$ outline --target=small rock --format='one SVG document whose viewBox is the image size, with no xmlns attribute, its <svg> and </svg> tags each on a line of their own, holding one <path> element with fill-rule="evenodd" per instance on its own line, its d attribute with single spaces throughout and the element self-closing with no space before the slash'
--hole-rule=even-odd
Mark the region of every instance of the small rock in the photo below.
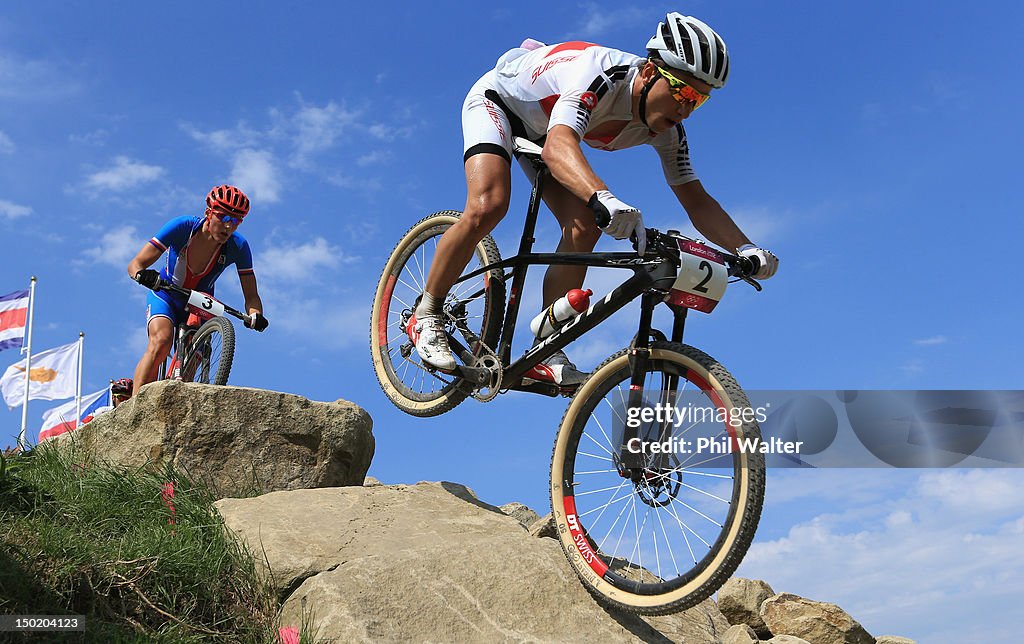
<svg viewBox="0 0 1024 644">
<path fill-rule="evenodd" d="M 917 644 L 916 641 L 905 637 L 888 635 L 884 635 L 876 639 L 876 644 Z"/>
<path fill-rule="evenodd" d="M 729 579 L 718 592 L 718 606 L 731 624 L 744 624 L 749 626 L 762 638 L 770 638 L 773 634 L 759 614 L 761 604 L 766 600 L 776 594 L 769 584 L 761 580 L 753 580 L 735 577 Z"/>
<path fill-rule="evenodd" d="M 539 515 L 526 505 L 518 502 L 513 502 L 500 506 L 500 510 L 506 514 L 519 521 L 525 528 L 529 528 L 532 523 L 539 519 Z"/>
<path fill-rule="evenodd" d="M 809 642 L 799 637 L 788 635 L 779 635 L 767 640 L 767 644 L 812 644 Z"/>
<path fill-rule="evenodd" d="M 371 487 L 380 486 L 384 484 L 380 481 L 374 477 L 370 476 L 366 476 L 363 483 L 363 487 Z"/>
<path fill-rule="evenodd" d="M 754 630 L 749 626 L 745 624 L 739 624 L 730 627 L 722 636 L 722 644 L 757 644 L 759 640 Z"/>
<path fill-rule="evenodd" d="M 773 634 L 801 637 L 815 644 L 875 644 L 875 639 L 855 620 L 838 606 L 834 604 L 809 600 L 790 593 L 781 593 L 768 599 L 761 604 L 760 615 Z"/>
<path fill-rule="evenodd" d="M 529 526 L 528 530 L 531 535 L 538 538 L 549 538 L 558 540 L 558 535 L 556 526 L 550 513 L 544 517 L 538 519 Z"/>
</svg>

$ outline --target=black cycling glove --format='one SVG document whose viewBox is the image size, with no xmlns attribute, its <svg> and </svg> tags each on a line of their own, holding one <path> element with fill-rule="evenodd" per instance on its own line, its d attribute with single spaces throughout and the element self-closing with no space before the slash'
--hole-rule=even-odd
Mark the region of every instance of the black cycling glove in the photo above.
<svg viewBox="0 0 1024 644">
<path fill-rule="evenodd" d="M 152 269 L 144 269 L 137 272 L 135 276 L 135 281 L 150 289 L 155 289 L 159 283 L 160 277 L 160 272 Z"/>
<path fill-rule="evenodd" d="M 260 312 L 256 312 L 248 316 L 243 323 L 247 328 L 251 328 L 259 332 L 263 332 L 269 325 L 268 320 Z"/>
</svg>

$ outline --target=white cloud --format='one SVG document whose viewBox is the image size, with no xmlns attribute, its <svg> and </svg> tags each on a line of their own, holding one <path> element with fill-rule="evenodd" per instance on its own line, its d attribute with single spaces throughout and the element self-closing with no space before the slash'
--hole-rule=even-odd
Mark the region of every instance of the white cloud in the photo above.
<svg viewBox="0 0 1024 644">
<path fill-rule="evenodd" d="M 292 142 L 294 149 L 293 161 L 300 166 L 305 166 L 312 154 L 331 148 L 347 126 L 355 123 L 358 117 L 358 112 L 348 110 L 332 101 L 323 107 L 308 106 L 304 105 L 291 120 L 290 127 L 296 130 Z"/>
<path fill-rule="evenodd" d="M 828 492 L 828 498 L 794 496 L 788 509 L 799 514 L 809 503 L 830 508 L 830 513 L 797 522 L 781 537 L 754 543 L 736 575 L 766 580 L 779 592 L 792 592 L 816 600 L 838 603 L 875 635 L 894 633 L 929 642 L 996 641 L 979 631 L 979 626 L 996 633 L 1008 627 L 1016 600 L 1024 591 L 1024 497 L 1017 493 L 1024 481 L 1024 471 L 1004 469 L 931 471 L 916 475 L 916 483 L 906 484 L 908 472 L 896 470 L 865 470 L 796 472 L 781 478 L 810 490 Z M 778 522 L 787 507 L 777 503 L 766 509 L 765 520 Z M 870 479 L 845 496 L 843 484 L 855 478 Z M 774 479 L 769 485 L 769 498 L 778 495 Z"/>
<path fill-rule="evenodd" d="M 112 229 L 103 234 L 97 245 L 84 250 L 83 259 L 75 263 L 104 264 L 109 265 L 123 270 L 146 242 L 134 226 L 124 226 L 119 228 Z"/>
<path fill-rule="evenodd" d="M 88 188 L 95 191 L 106 190 L 118 192 L 122 192 L 130 188 L 157 180 L 165 174 L 164 168 L 139 162 L 122 155 L 115 158 L 113 167 L 95 173 L 87 177 L 85 184 Z"/>
<path fill-rule="evenodd" d="M 762 206 L 755 207 L 740 207 L 730 211 L 730 216 L 740 228 L 754 244 L 769 246 L 778 242 L 780 234 L 785 226 L 783 213 L 776 209 Z"/>
<path fill-rule="evenodd" d="M 406 126 L 398 127 L 393 125 L 383 124 L 373 124 L 366 129 L 370 135 L 385 142 L 390 142 L 400 138 L 407 138 L 413 134 L 414 130 L 411 126 Z"/>
<path fill-rule="evenodd" d="M 906 375 L 917 375 L 923 373 L 925 370 L 925 362 L 919 359 L 911 359 L 899 367 Z"/>
<path fill-rule="evenodd" d="M 43 60 L 25 60 L 9 55 L 0 54 L 0 98 L 20 100 L 51 99 L 67 96 L 78 92 L 79 84 L 72 74 L 60 69 L 57 64 Z"/>
<path fill-rule="evenodd" d="M 0 154 L 12 154 L 16 150 L 16 146 L 9 136 L 0 129 Z"/>
<path fill-rule="evenodd" d="M 82 134 L 70 134 L 68 140 L 73 143 L 94 146 L 100 146 L 104 145 L 111 132 L 103 128 Z"/>
<path fill-rule="evenodd" d="M 290 245 L 270 246 L 259 254 L 255 263 L 260 275 L 266 275 L 268 280 L 305 283 L 313 280 L 318 272 L 324 269 L 335 269 L 343 264 L 355 261 L 359 258 L 347 256 L 340 248 L 330 245 L 322 236 L 300 245 Z"/>
<path fill-rule="evenodd" d="M 973 469 L 975 470 L 952 470 L 926 474 L 921 476 L 915 490 L 921 498 L 936 500 L 946 508 L 956 511 L 962 517 L 984 514 L 1011 512 L 1020 507 L 1019 490 L 1020 481 L 1006 476 L 1002 470 Z"/>
<path fill-rule="evenodd" d="M 364 167 L 372 164 L 386 162 L 392 158 L 391 152 L 387 150 L 374 150 L 357 158 L 357 165 Z"/>
<path fill-rule="evenodd" d="M 927 338 L 914 340 L 914 344 L 922 346 L 929 346 L 941 344 L 948 342 L 948 337 L 941 335 L 940 335 Z"/>
<path fill-rule="evenodd" d="M 265 150 L 246 149 L 238 152 L 234 157 L 230 180 L 247 194 L 254 202 L 259 201 L 274 203 L 280 200 L 281 185 L 272 153 Z"/>
<path fill-rule="evenodd" d="M 376 178 L 357 178 L 337 172 L 327 178 L 328 182 L 339 187 L 370 192 L 376 192 L 382 189 L 382 182 Z"/>
<path fill-rule="evenodd" d="M 650 10 L 636 7 L 618 7 L 614 11 L 593 3 L 583 3 L 578 5 L 582 11 L 582 24 L 574 33 L 588 37 L 593 37 L 605 34 L 614 29 L 619 30 L 627 26 L 651 23 L 652 18 Z M 652 34 L 654 25 L 652 22 L 651 27 Z M 660 19 L 664 19 L 663 13 Z"/>
<path fill-rule="evenodd" d="M 216 130 L 208 132 L 202 131 L 188 123 L 181 124 L 180 128 L 194 140 L 202 144 L 212 151 L 228 154 L 241 148 L 257 147 L 266 139 L 266 134 L 252 129 L 245 122 L 240 122 L 235 128 Z"/>
<path fill-rule="evenodd" d="M 31 207 L 19 205 L 6 200 L 0 199 L 0 216 L 11 220 L 30 215 L 33 211 Z"/>
</svg>

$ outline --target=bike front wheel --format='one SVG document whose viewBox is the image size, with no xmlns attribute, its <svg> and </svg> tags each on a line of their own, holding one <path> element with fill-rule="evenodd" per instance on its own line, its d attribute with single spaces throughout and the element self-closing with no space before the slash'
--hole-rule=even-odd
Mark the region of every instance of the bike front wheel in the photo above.
<svg viewBox="0 0 1024 644">
<path fill-rule="evenodd" d="M 426 278 L 437 251 L 438 240 L 462 215 L 457 211 L 443 211 L 427 216 L 412 226 L 397 244 L 384 268 L 376 290 L 371 317 L 370 344 L 375 373 L 383 391 L 400 410 L 415 416 L 435 416 L 452 409 L 470 394 L 471 388 L 459 377 L 439 371 L 422 362 L 404 329 L 426 285 Z M 460 326 L 467 328 L 489 347 L 496 346 L 504 313 L 504 284 L 502 270 L 495 269 L 453 286 L 443 305 L 444 325 L 450 337 L 466 342 L 465 335 L 458 330 Z M 489 234 L 477 244 L 467 272 L 500 261 L 500 253 Z M 479 357 L 484 349 L 478 345 L 467 348 Z"/>
<path fill-rule="evenodd" d="M 765 495 L 764 455 L 746 448 L 761 437 L 755 414 L 738 411 L 750 410 L 749 401 L 732 376 L 708 354 L 679 343 L 653 342 L 639 407 L 628 408 L 632 373 L 630 352 L 624 349 L 601 364 L 576 393 L 563 418 L 554 446 L 551 474 L 552 511 L 563 551 L 587 589 L 602 602 L 633 612 L 650 615 L 665 614 L 692 607 L 715 592 L 735 571 L 754 537 Z M 629 422 L 636 447 L 644 452 L 627 468 L 620 447 Z"/>
<path fill-rule="evenodd" d="M 192 336 L 187 346 L 181 369 L 181 379 L 185 382 L 193 382 L 218 385 L 226 385 L 231 372 L 235 342 L 234 328 L 228 319 L 220 317 L 214 317 L 204 323 Z"/>
</svg>

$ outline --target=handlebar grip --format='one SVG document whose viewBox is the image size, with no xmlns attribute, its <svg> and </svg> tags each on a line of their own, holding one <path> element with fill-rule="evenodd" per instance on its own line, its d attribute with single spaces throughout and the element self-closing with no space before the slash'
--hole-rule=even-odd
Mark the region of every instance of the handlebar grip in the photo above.
<svg viewBox="0 0 1024 644">
<path fill-rule="evenodd" d="M 738 256 L 738 265 L 741 271 L 747 276 L 752 276 L 758 272 L 762 266 L 759 258 L 755 256 L 752 257 Z"/>
</svg>

